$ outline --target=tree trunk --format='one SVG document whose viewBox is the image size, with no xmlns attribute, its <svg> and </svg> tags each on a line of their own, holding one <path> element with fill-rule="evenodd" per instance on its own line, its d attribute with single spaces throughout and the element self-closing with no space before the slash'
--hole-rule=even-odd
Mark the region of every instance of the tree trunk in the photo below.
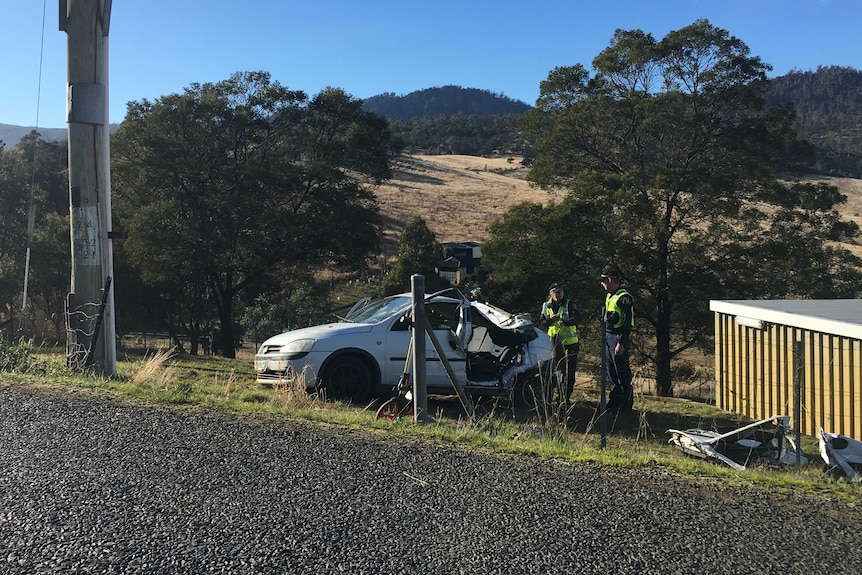
<svg viewBox="0 0 862 575">
<path fill-rule="evenodd" d="M 177 352 L 181 354 L 185 354 L 185 350 L 182 342 L 176 329 L 173 325 L 169 325 L 169 332 L 170 338 L 173 342 Z"/>
<path fill-rule="evenodd" d="M 656 386 L 658 395 L 664 397 L 673 397 L 674 393 L 673 386 L 671 369 L 670 354 L 668 349 L 663 349 L 659 343 L 656 369 Z"/>
<path fill-rule="evenodd" d="M 670 305 L 666 300 L 666 296 L 658 298 L 658 309 L 656 331 L 656 386 L 657 394 L 662 397 L 673 397 L 673 387 L 671 367 L 671 360 L 672 356 L 670 348 L 671 320 Z"/>
<path fill-rule="evenodd" d="M 236 358 L 236 348 L 233 323 L 232 318 L 232 308 L 233 298 L 226 294 L 220 300 L 218 307 L 220 321 L 219 340 L 219 347 L 222 356 L 228 358 Z"/>
<path fill-rule="evenodd" d="M 670 296 L 668 276 L 668 267 L 670 250 L 669 245 L 670 234 L 660 234 L 658 238 L 658 261 L 658 285 L 656 301 L 657 306 L 656 339 L 656 384 L 657 394 L 662 397 L 673 397 L 673 387 L 671 367 L 671 321 L 673 303 Z M 663 230 L 667 231 L 671 228 L 670 219 L 673 212 L 673 204 L 667 204 Z"/>
</svg>

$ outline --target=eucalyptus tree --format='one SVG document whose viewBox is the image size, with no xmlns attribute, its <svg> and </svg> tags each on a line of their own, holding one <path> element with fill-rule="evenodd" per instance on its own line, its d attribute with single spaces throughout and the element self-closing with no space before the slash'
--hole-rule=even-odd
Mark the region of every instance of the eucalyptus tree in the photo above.
<svg viewBox="0 0 862 575">
<path fill-rule="evenodd" d="M 566 197 L 553 211 L 555 220 L 542 221 L 566 241 L 546 259 L 550 263 L 573 253 L 580 268 L 569 278 L 593 289 L 597 304 L 601 296 L 595 278 L 602 266 L 613 263 L 621 268 L 636 299 L 636 318 L 645 352 L 655 365 L 657 390 L 662 395 L 672 395 L 671 360 L 685 349 L 706 341 L 712 324 L 708 308 L 709 298 L 858 296 L 858 261 L 834 243 L 858 235 L 856 226 L 840 220 L 835 207 L 846 199 L 829 186 L 800 183 L 790 162 L 803 150 L 792 129 L 792 111 L 782 108 L 765 109 L 763 99 L 769 66 L 751 54 L 745 43 L 703 19 L 657 40 L 641 30 L 617 30 L 608 47 L 593 60 L 591 72 L 581 64 L 553 69 L 541 84 L 536 107 L 526 115 L 525 129 L 533 136 L 538 154 L 529 175 L 530 182 Z"/>
<path fill-rule="evenodd" d="M 0 323 L 5 322 L 7 314 L 11 314 L 14 309 L 20 309 L 20 299 L 16 302 L 23 286 L 24 264 L 27 242 L 28 216 L 31 192 L 30 171 L 22 150 L 18 148 L 5 149 L 0 141 L 0 307 Z"/>
<path fill-rule="evenodd" d="M 0 141 L 0 303 L 3 307 L 0 317 L 21 308 L 25 275 L 28 275 L 26 308 L 21 312 L 28 321 L 26 335 L 39 335 L 45 325 L 43 319 L 53 324 L 54 334 L 59 340 L 64 324 L 64 303 L 69 290 L 70 266 L 70 240 L 68 222 L 68 180 L 65 142 L 47 142 L 41 139 L 36 131 L 32 131 L 10 149 L 5 149 Z M 29 268 L 27 264 L 28 246 L 30 250 Z M 30 231 L 30 217 L 34 226 Z"/>
<path fill-rule="evenodd" d="M 303 274 L 329 266 L 336 268 L 361 268 L 378 246 L 380 217 L 371 186 L 389 178 L 389 133 L 385 120 L 361 110 L 361 103 L 341 90 L 329 87 L 310 99 L 303 92 L 286 89 L 264 72 L 245 72 L 216 83 L 191 84 L 183 93 L 129 103 L 125 120 L 112 140 L 114 186 L 119 225 L 129 231 L 122 249 L 149 284 L 172 287 L 173 296 L 183 299 L 187 325 L 203 325 L 209 303 L 218 315 L 221 354 L 234 357 L 236 306 L 240 294 L 252 300 L 263 276 Z"/>
<path fill-rule="evenodd" d="M 66 322 L 65 312 L 66 298 L 70 288 L 71 266 L 71 249 L 70 224 L 68 216 L 49 212 L 40 219 L 40 225 L 36 227 L 30 239 L 31 251 L 31 261 L 29 281 L 29 305 L 33 314 L 32 318 L 35 330 L 44 325 L 51 325 L 55 342 L 64 342 L 66 338 L 65 328 Z M 41 318 L 36 314 L 42 314 Z"/>
<path fill-rule="evenodd" d="M 442 245 L 438 243 L 434 232 L 429 229 L 425 220 L 420 216 L 413 216 L 407 222 L 401 234 L 398 257 L 392 268 L 384 278 L 381 287 L 381 293 L 388 295 L 411 290 L 411 275 L 420 274 L 424 276 L 426 292 L 432 292 L 447 286 L 449 282 L 440 277 L 437 270 L 437 265 L 444 259 L 444 251 Z"/>
</svg>

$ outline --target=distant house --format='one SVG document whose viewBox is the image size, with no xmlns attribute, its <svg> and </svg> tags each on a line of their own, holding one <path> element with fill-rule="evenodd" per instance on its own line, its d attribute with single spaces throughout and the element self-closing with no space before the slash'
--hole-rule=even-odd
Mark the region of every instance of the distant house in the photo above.
<svg viewBox="0 0 862 575">
<path fill-rule="evenodd" d="M 715 343 L 716 403 L 719 408 L 740 413 L 755 420 L 777 415 L 790 415 L 794 426 L 806 435 L 816 435 L 818 428 L 862 440 L 862 300 L 748 300 L 710 301 L 710 310 L 715 312 Z M 798 396 L 800 412 L 797 422 L 795 412 Z"/>
<path fill-rule="evenodd" d="M 480 244 L 472 241 L 466 242 L 448 242 L 442 243 L 443 248 L 452 255 L 438 264 L 438 274 L 456 285 L 460 285 L 468 281 L 477 279 L 479 268 L 481 264 L 481 253 Z"/>
</svg>

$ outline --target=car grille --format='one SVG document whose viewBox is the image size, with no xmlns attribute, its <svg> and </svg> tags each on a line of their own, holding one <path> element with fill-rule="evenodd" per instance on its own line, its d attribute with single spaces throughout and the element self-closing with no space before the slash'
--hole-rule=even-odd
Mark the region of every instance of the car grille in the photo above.
<svg viewBox="0 0 862 575">
<path fill-rule="evenodd" d="M 283 374 L 272 372 L 258 372 L 257 375 L 257 381 L 261 383 L 265 382 L 268 383 L 290 382 L 294 379 L 292 375 L 287 376 Z"/>
</svg>

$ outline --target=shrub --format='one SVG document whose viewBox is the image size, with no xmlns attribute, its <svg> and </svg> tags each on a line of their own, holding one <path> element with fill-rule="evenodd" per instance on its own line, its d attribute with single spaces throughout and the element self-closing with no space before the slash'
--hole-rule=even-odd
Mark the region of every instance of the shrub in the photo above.
<svg viewBox="0 0 862 575">
<path fill-rule="evenodd" d="M 25 373 L 37 370 L 38 363 L 32 354 L 32 348 L 30 342 L 22 339 L 16 344 L 7 343 L 0 334 L 0 372 L 6 372 Z"/>
</svg>

